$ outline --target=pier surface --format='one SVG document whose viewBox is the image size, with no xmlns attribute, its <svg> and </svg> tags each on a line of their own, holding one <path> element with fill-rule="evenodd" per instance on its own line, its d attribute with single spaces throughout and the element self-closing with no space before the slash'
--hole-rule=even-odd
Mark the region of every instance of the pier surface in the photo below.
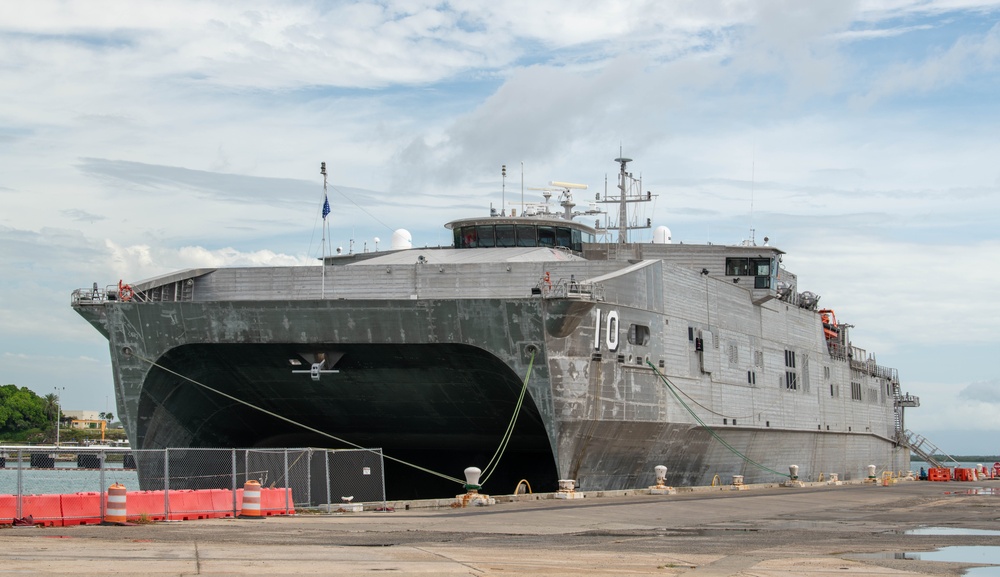
<svg viewBox="0 0 1000 577">
<path fill-rule="evenodd" d="M 250 575 L 255 574 L 355 575 L 359 574 L 572 576 L 617 575 L 783 577 L 960 575 L 969 565 L 892 558 L 892 553 L 929 551 L 946 545 L 1000 545 L 998 535 L 907 535 L 904 531 L 921 527 L 956 527 L 987 530 L 1000 529 L 1000 480 L 971 483 L 903 482 L 885 487 L 876 484 L 814 485 L 798 488 L 768 487 L 743 491 L 705 490 L 666 495 L 640 495 L 562 500 L 544 499 L 465 509 L 441 508 L 334 514 L 304 514 L 258 520 L 224 519 L 160 523 L 134 526 L 82 526 L 59 528 L 0 528 L 0 574 Z"/>
</svg>

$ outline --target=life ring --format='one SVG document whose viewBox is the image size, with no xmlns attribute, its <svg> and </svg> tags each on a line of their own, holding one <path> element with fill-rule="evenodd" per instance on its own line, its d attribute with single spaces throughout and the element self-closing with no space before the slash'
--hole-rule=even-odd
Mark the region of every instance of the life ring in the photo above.
<svg viewBox="0 0 1000 577">
<path fill-rule="evenodd" d="M 118 285 L 119 291 L 119 299 L 124 302 L 128 302 L 133 298 L 134 294 L 133 288 L 129 285 L 124 283 L 120 280 Z"/>
</svg>

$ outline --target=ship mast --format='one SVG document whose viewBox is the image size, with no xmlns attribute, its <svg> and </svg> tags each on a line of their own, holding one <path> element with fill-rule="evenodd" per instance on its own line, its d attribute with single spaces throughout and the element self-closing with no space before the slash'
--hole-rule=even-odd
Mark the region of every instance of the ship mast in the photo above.
<svg viewBox="0 0 1000 577">
<path fill-rule="evenodd" d="M 654 195 L 648 192 L 643 195 L 641 180 L 636 180 L 627 170 L 627 163 L 632 162 L 632 159 L 621 156 L 614 161 L 620 164 L 619 182 L 617 186 L 621 195 L 617 197 L 609 197 L 606 192 L 604 198 L 596 201 L 603 204 L 618 204 L 619 212 L 617 225 L 618 233 L 618 244 L 625 244 L 629 242 L 628 231 L 634 229 L 647 229 L 652 227 L 651 220 L 647 219 L 644 225 L 637 222 L 630 225 L 628 219 L 628 203 L 650 202 Z M 609 222 L 607 230 L 612 228 Z"/>
<path fill-rule="evenodd" d="M 628 240 L 627 209 L 627 192 L 626 183 L 627 173 L 626 171 L 627 163 L 633 160 L 625 157 L 619 157 L 614 160 L 620 163 L 620 167 L 619 186 L 620 192 L 618 238 L 618 244 L 627 244 Z"/>
</svg>

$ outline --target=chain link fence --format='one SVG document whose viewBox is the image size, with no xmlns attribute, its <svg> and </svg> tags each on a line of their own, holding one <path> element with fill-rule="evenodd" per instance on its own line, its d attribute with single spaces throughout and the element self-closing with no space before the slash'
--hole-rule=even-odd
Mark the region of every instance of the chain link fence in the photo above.
<svg viewBox="0 0 1000 577">
<path fill-rule="evenodd" d="M 369 509 L 386 509 L 384 462 L 381 449 L 325 449 L 319 448 L 231 449 L 185 448 L 154 450 L 135 450 L 113 447 L 62 447 L 0 446 L 0 524 L 22 518 L 34 511 L 35 520 L 58 517 L 70 520 L 77 500 L 82 508 L 92 509 L 93 502 L 100 501 L 100 519 L 104 518 L 107 488 L 113 483 L 124 485 L 128 492 L 129 510 L 140 516 L 154 520 L 237 516 L 243 488 L 247 481 L 258 481 L 262 490 L 262 510 L 287 515 L 299 507 L 328 512 L 360 504 Z M 38 509 L 44 502 L 49 510 L 58 507 L 59 511 Z M 51 500 L 50 495 L 62 495 L 61 499 Z M 93 517 L 89 510 L 84 516 Z"/>
</svg>

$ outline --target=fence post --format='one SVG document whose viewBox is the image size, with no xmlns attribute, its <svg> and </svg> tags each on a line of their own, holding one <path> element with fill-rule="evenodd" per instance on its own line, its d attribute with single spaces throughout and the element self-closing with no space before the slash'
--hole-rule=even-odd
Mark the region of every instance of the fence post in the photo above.
<svg viewBox="0 0 1000 577">
<path fill-rule="evenodd" d="M 326 488 L 327 512 L 328 514 L 331 513 L 330 480 L 330 476 L 329 459 L 330 449 L 324 449 L 324 456 Z"/>
<path fill-rule="evenodd" d="M 284 513 L 287 515 L 290 509 L 289 504 L 289 491 L 288 487 L 290 481 L 289 476 L 288 453 L 287 447 L 284 451 L 284 473 L 285 495 L 285 503 L 286 507 Z"/>
<path fill-rule="evenodd" d="M 232 461 L 231 474 L 232 496 L 233 517 L 235 518 L 237 515 L 237 473 L 236 469 L 237 465 L 236 456 L 236 449 L 233 447 L 231 461 Z"/>
<path fill-rule="evenodd" d="M 169 510 L 170 512 L 169 503 L 169 448 L 163 448 L 163 462 L 164 484 L 164 518 L 169 520 Z"/>
<path fill-rule="evenodd" d="M 312 504 L 312 499 L 311 492 L 312 494 L 311 472 L 312 472 L 311 463 L 313 455 L 313 448 L 309 447 L 307 455 L 307 503 Z"/>
<path fill-rule="evenodd" d="M 380 459 L 380 469 L 382 478 L 381 483 L 383 506 L 383 511 L 387 511 L 386 491 L 385 486 L 385 479 L 384 460 L 383 449 L 379 448 L 378 454 Z"/>
<path fill-rule="evenodd" d="M 22 518 L 23 516 L 22 506 L 23 490 L 23 476 L 22 472 L 23 462 L 22 458 L 23 456 L 23 450 L 19 448 L 18 451 L 17 487 L 17 518 Z"/>
<path fill-rule="evenodd" d="M 100 518 L 102 522 L 105 520 L 106 512 L 107 487 L 106 483 L 105 466 L 105 453 L 102 449 L 98 455 L 100 462 L 100 473 L 99 478 L 101 496 L 100 513 Z"/>
</svg>

